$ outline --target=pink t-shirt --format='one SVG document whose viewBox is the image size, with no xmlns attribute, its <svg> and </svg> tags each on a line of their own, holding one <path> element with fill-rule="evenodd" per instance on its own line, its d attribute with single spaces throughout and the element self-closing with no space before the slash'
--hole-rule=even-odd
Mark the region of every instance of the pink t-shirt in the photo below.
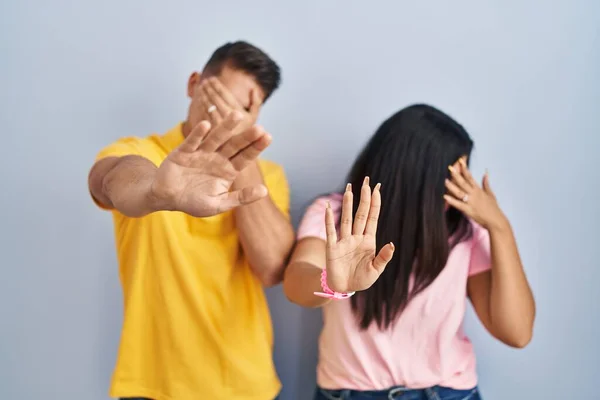
<svg viewBox="0 0 600 400">
<path fill-rule="evenodd" d="M 456 389 L 470 389 L 477 385 L 474 349 L 462 329 L 466 305 L 467 277 L 488 270 L 491 266 L 489 236 L 487 230 L 474 223 L 472 238 L 455 246 L 451 252 L 446 266 L 432 284 L 410 301 L 406 308 L 388 330 L 380 331 L 374 323 L 365 331 L 361 330 L 351 309 L 350 300 L 333 300 L 323 307 L 324 324 L 319 341 L 319 360 L 317 370 L 317 383 L 322 387 L 328 389 L 380 390 L 400 385 L 412 388 L 423 388 L 439 385 Z M 298 228 L 298 239 L 316 237 L 326 240 L 324 219 L 326 204 L 328 200 L 337 218 L 340 212 L 342 196 L 335 194 L 330 196 L 317 199 L 307 210 Z"/>
</svg>

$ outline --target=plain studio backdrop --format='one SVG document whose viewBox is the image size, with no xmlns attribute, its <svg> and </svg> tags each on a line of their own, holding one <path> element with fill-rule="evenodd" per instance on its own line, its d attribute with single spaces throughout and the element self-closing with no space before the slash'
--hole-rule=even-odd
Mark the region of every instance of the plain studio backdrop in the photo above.
<svg viewBox="0 0 600 400">
<path fill-rule="evenodd" d="M 342 186 L 350 164 L 379 123 L 398 109 L 414 102 L 428 102 L 441 108 L 462 122 L 477 142 L 472 167 L 478 177 L 488 167 L 492 185 L 513 225 L 539 308 L 533 341 L 524 351 L 511 350 L 490 338 L 469 310 L 465 326 L 476 347 L 481 388 L 486 400 L 596 398 L 600 364 L 599 266 L 598 261 L 600 176 L 595 158 L 600 152 L 600 8 L 598 0 L 520 1 L 308 1 L 304 2 L 262 1 L 86 1 L 2 0 L 0 7 L 0 131 L 3 139 L 0 182 L 1 237 L 0 246 L 0 399 L 105 400 L 116 353 L 122 319 L 122 304 L 110 214 L 99 211 L 89 198 L 85 180 L 97 150 L 121 136 L 164 132 L 187 115 L 186 81 L 191 71 L 201 68 L 213 50 L 228 40 L 245 39 L 263 48 L 281 64 L 284 84 L 264 108 L 259 120 L 275 137 L 266 157 L 284 164 L 291 184 L 294 224 L 312 197 Z M 275 331 L 275 362 L 284 385 L 282 400 L 310 399 L 314 385 L 321 311 L 300 309 L 286 301 L 280 286 L 268 291 Z"/>
</svg>

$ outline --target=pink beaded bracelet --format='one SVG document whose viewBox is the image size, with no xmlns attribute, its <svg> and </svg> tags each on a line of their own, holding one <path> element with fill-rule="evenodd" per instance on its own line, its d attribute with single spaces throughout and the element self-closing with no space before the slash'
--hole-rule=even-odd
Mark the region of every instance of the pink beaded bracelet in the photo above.
<svg viewBox="0 0 600 400">
<path fill-rule="evenodd" d="M 355 292 L 343 293 L 335 292 L 330 289 L 327 284 L 327 274 L 326 269 L 323 269 L 321 275 L 320 281 L 323 292 L 313 292 L 317 296 L 333 299 L 345 299 L 350 297 L 355 294 Z"/>
</svg>

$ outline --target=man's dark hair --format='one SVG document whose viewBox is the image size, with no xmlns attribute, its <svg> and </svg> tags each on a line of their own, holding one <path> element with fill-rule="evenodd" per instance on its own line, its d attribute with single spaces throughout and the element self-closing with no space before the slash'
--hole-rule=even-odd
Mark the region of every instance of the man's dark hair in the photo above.
<svg viewBox="0 0 600 400">
<path fill-rule="evenodd" d="M 279 86 L 281 81 L 281 75 L 280 68 L 273 59 L 260 49 L 253 45 L 244 41 L 237 41 L 235 42 L 229 42 L 216 49 L 204 67 L 204 72 L 213 75 L 218 75 L 225 66 L 245 72 L 251 75 L 255 78 L 257 83 L 265 93 L 264 103 Z"/>
</svg>

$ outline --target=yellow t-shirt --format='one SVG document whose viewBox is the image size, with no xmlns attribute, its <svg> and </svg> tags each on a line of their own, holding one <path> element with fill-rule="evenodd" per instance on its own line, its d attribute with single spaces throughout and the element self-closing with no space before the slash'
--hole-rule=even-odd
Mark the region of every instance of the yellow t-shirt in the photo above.
<svg viewBox="0 0 600 400">
<path fill-rule="evenodd" d="M 181 212 L 157 212 L 141 218 L 128 218 L 113 210 L 117 253 L 124 298 L 124 320 L 117 360 L 110 391 L 112 397 L 144 397 L 156 400 L 270 400 L 275 398 L 281 387 L 272 359 L 272 327 L 266 299 L 261 284 L 252 273 L 242 251 L 232 211 L 208 218 L 195 218 Z M 154 135 L 144 138 L 124 138 L 103 149 L 96 159 L 112 156 L 140 155 L 159 165 L 170 151 L 183 141 L 181 124 L 164 135 Z M 289 215 L 289 190 L 282 167 L 262 160 L 260 166 L 272 200 L 285 215 Z"/>
</svg>

